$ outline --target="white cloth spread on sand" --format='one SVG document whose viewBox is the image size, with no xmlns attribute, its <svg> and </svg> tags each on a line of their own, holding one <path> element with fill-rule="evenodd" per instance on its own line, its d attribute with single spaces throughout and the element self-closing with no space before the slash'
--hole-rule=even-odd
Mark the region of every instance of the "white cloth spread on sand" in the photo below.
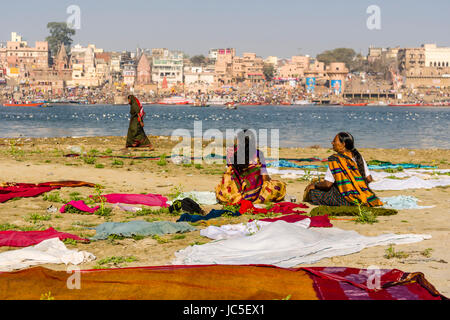
<svg viewBox="0 0 450 320">
<path fill-rule="evenodd" d="M 400 210 L 407 209 L 423 209 L 432 208 L 436 206 L 418 206 L 417 204 L 419 200 L 415 197 L 411 196 L 400 195 L 400 196 L 387 197 L 383 197 L 379 199 L 384 203 L 384 208 Z"/>
<path fill-rule="evenodd" d="M 429 189 L 440 186 L 445 186 L 450 185 L 450 177 L 444 177 L 437 179 L 431 179 L 425 180 L 415 176 L 404 180 L 390 179 L 383 179 L 379 181 L 370 184 L 370 188 L 373 190 L 395 190 L 418 189 Z"/>
<path fill-rule="evenodd" d="M 72 264 L 76 265 L 93 260 L 96 258 L 93 254 L 85 251 L 71 250 L 67 249 L 63 242 L 56 238 L 51 238 L 43 241 L 36 245 L 17 250 L 7 251 L 0 254 L 0 271 L 7 272 L 18 269 L 26 268 L 34 265 L 51 263 L 58 264 L 64 263 L 65 265 Z"/>
<path fill-rule="evenodd" d="M 181 200 L 185 198 L 190 198 L 196 202 L 201 205 L 213 205 L 217 204 L 216 194 L 214 192 L 204 191 L 192 191 L 190 192 L 184 192 L 182 193 L 176 198 L 172 201 L 168 201 L 167 203 L 171 205 L 175 200 Z"/>
<path fill-rule="evenodd" d="M 215 264 L 269 264 L 281 267 L 292 267 L 300 264 L 313 263 L 325 258 L 350 254 L 358 252 L 367 247 L 382 245 L 412 243 L 432 238 L 428 235 L 402 234 L 404 235 L 386 234 L 375 237 L 365 237 L 354 231 L 347 231 L 336 228 L 305 229 L 304 227 L 282 221 L 277 221 L 265 226 L 253 235 L 225 240 L 216 241 L 202 245 L 190 246 L 175 253 L 176 258 L 171 262 L 178 265 Z"/>
<path fill-rule="evenodd" d="M 215 226 L 210 226 L 200 231 L 200 235 L 214 240 L 218 240 L 235 238 L 247 236 L 252 235 L 262 230 L 262 228 L 274 222 L 258 221 L 256 220 L 251 222 L 246 223 L 223 225 L 219 227 Z M 311 220 L 309 219 L 304 219 L 294 223 L 292 223 L 300 227 L 307 228 L 310 226 Z"/>
</svg>

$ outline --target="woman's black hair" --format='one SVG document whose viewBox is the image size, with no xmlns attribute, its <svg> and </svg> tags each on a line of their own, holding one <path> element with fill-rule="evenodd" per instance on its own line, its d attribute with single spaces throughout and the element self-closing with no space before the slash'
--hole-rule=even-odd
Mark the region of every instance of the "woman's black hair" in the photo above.
<svg viewBox="0 0 450 320">
<path fill-rule="evenodd" d="M 361 174 L 364 180 L 365 178 L 366 180 L 366 173 L 364 168 L 364 164 L 362 156 L 356 148 L 355 149 L 354 143 L 354 139 L 352 135 L 350 133 L 346 132 L 341 132 L 336 135 L 339 137 L 340 142 L 344 144 L 346 149 L 351 152 L 356 161 L 358 169 L 358 170 Z"/>
<path fill-rule="evenodd" d="M 241 131 L 237 133 L 237 150 L 235 150 L 233 157 L 233 161 L 232 165 L 240 174 L 248 167 L 256 152 L 256 138 L 254 134 L 251 130 L 246 129 Z"/>
</svg>

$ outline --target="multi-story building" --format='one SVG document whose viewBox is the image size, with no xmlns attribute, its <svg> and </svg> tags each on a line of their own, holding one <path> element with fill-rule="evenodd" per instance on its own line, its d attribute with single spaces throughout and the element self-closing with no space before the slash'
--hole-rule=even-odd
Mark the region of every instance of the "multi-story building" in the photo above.
<svg viewBox="0 0 450 320">
<path fill-rule="evenodd" d="M 264 62 L 262 58 L 256 56 L 256 53 L 244 53 L 243 56 L 244 74 L 244 78 L 246 82 L 254 84 L 255 83 L 259 83 L 265 81 L 264 72 Z"/>
<path fill-rule="evenodd" d="M 26 41 L 22 41 L 22 37 L 13 32 L 11 38 L 12 41 L 8 41 L 6 47 L 6 52 L 2 52 L 4 56 L 6 54 L 6 72 L 8 76 L 25 81 L 30 77 L 31 73 L 34 69 L 47 69 L 49 66 L 49 49 L 48 42 L 44 41 L 35 41 L 35 47 L 29 47 Z"/>
<path fill-rule="evenodd" d="M 183 83 L 183 68 L 184 64 L 183 57 L 183 53 L 179 51 L 171 51 L 167 49 L 164 48 L 152 49 L 152 82 L 157 83 L 160 87 L 165 79 L 166 79 L 168 86 L 172 86 Z"/>
<path fill-rule="evenodd" d="M 210 49 L 208 55 L 208 59 L 209 57 L 210 61 L 215 62 L 217 59 L 219 55 L 228 55 L 235 56 L 236 53 L 234 48 L 226 48 L 224 49 Z"/>
<path fill-rule="evenodd" d="M 129 87 L 134 87 L 134 86 L 136 79 L 136 67 L 134 63 L 132 62 L 130 62 L 123 65 L 123 80 L 125 84 Z"/>
<path fill-rule="evenodd" d="M 209 66 L 205 67 L 184 67 L 184 81 L 185 85 L 189 88 L 193 88 L 204 87 L 206 88 L 213 85 L 215 80 L 215 73 L 214 66 Z"/>
<path fill-rule="evenodd" d="M 297 79 L 299 80 L 304 77 L 305 70 L 308 70 L 310 63 L 310 56 L 292 56 L 291 60 L 287 63 L 278 68 L 277 74 L 280 79 Z"/>
<path fill-rule="evenodd" d="M 398 58 L 399 69 L 401 73 L 405 78 L 405 86 L 410 88 L 425 87 L 450 87 L 450 48 L 439 47 L 435 44 L 426 44 L 416 48 L 405 48 L 400 50 Z"/>
<path fill-rule="evenodd" d="M 108 63 L 105 61 L 110 59 L 104 54 L 103 49 L 100 49 L 91 44 L 86 47 L 83 47 L 78 44 L 71 49 L 71 61 L 73 69 L 72 78 L 69 85 L 75 86 L 96 87 L 103 83 L 109 76 L 107 68 L 109 70 Z M 96 60 L 96 54 L 100 58 Z"/>
<path fill-rule="evenodd" d="M 423 46 L 425 54 L 425 66 L 428 67 L 450 67 L 450 47 L 439 47 L 438 48 L 436 44 L 425 44 Z"/>
</svg>

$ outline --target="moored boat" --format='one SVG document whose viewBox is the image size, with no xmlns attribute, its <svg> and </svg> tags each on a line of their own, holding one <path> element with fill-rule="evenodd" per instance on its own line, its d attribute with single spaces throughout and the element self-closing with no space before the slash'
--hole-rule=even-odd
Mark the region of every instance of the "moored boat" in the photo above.
<svg viewBox="0 0 450 320">
<path fill-rule="evenodd" d="M 43 103 L 6 103 L 2 105 L 5 107 L 43 107 L 47 106 Z"/>
<path fill-rule="evenodd" d="M 345 106 L 366 106 L 369 104 L 367 103 L 343 103 L 340 105 Z"/>
<path fill-rule="evenodd" d="M 296 100 L 291 104 L 294 105 L 314 105 L 315 103 L 311 101 L 307 100 Z"/>
<path fill-rule="evenodd" d="M 162 100 L 157 102 L 158 104 L 169 105 L 182 105 L 193 104 L 193 101 L 190 101 L 190 100 L 180 96 L 175 96 L 171 97 L 165 98 Z"/>
<path fill-rule="evenodd" d="M 401 106 L 422 106 L 422 104 L 418 103 L 410 104 L 412 103 L 402 103 L 400 104 L 390 104 L 387 106 L 396 106 L 394 107 Z"/>
</svg>

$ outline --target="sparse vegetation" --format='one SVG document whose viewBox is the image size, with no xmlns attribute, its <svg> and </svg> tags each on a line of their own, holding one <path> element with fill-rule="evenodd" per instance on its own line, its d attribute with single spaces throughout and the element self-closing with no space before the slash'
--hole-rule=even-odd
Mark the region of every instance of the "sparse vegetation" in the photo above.
<svg viewBox="0 0 450 320">
<path fill-rule="evenodd" d="M 395 250 L 392 244 L 388 249 L 386 249 L 384 257 L 387 259 L 389 259 L 396 258 L 401 259 L 409 257 L 409 254 L 406 253 L 402 251 L 395 251 Z"/>
<path fill-rule="evenodd" d="M 105 258 L 98 261 L 96 266 L 95 264 L 94 269 L 104 269 L 114 267 L 119 267 L 123 264 L 134 262 L 138 260 L 136 257 L 132 256 L 125 257 L 119 256 L 113 256 L 111 257 Z"/>
<path fill-rule="evenodd" d="M 428 248 L 423 251 L 421 253 L 422 256 L 429 258 L 431 257 L 431 253 L 433 250 L 432 248 Z"/>
<path fill-rule="evenodd" d="M 26 217 L 24 217 L 24 220 L 28 222 L 34 223 L 34 224 L 38 222 L 39 221 L 48 221 L 52 219 L 51 215 L 42 215 L 35 213 L 33 213 Z"/>
<path fill-rule="evenodd" d="M 162 154 L 164 155 L 161 155 L 159 160 L 157 161 L 157 165 L 160 166 L 165 166 L 167 165 L 166 154 Z"/>
<path fill-rule="evenodd" d="M 59 192 L 54 192 L 52 193 L 46 194 L 43 196 L 43 200 L 46 201 L 58 203 L 67 203 L 68 201 L 64 199 L 62 199 Z"/>
</svg>

